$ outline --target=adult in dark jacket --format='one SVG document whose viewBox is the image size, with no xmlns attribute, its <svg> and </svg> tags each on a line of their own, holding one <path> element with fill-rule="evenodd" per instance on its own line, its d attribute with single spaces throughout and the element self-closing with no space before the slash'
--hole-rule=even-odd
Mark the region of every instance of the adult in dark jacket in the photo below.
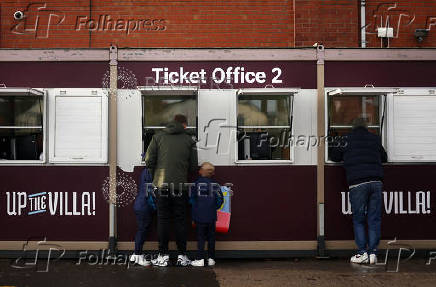
<svg viewBox="0 0 436 287">
<path fill-rule="evenodd" d="M 367 263 L 374 264 L 378 261 L 376 255 L 381 233 L 382 193 L 383 168 L 382 163 L 387 161 L 387 155 L 382 145 L 380 137 L 368 131 L 365 118 L 358 118 L 353 121 L 353 129 L 351 133 L 346 135 L 339 145 L 330 149 L 331 160 L 338 162 L 343 161 L 346 173 L 346 177 L 349 187 L 351 207 L 353 214 L 353 225 L 356 245 L 358 246 L 358 253 L 351 258 L 351 263 Z M 366 221 L 368 224 L 368 233 L 366 233 Z"/>
<path fill-rule="evenodd" d="M 181 115 L 176 115 L 173 122 L 169 123 L 162 131 L 154 135 L 147 150 L 145 160 L 146 166 L 153 172 L 153 183 L 158 189 L 156 196 L 157 200 L 158 227 L 159 247 L 159 255 L 157 259 L 152 261 L 156 266 L 167 266 L 169 262 L 168 248 L 169 236 L 169 225 L 172 218 L 174 218 L 177 248 L 179 253 L 178 257 L 177 264 L 183 266 L 187 266 L 190 262 L 186 255 L 186 224 L 187 192 L 185 183 L 187 183 L 188 171 L 195 172 L 198 166 L 196 143 L 185 131 L 187 124 L 187 120 L 185 116 Z"/>
</svg>

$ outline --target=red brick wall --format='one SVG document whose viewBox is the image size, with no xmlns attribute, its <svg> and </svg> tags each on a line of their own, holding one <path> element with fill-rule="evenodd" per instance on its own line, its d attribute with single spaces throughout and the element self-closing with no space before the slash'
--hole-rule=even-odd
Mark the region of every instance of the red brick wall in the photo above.
<svg viewBox="0 0 436 287">
<path fill-rule="evenodd" d="M 1 2 L 1 30 L 0 47 L 30 47 L 106 47 L 112 43 L 116 44 L 120 47 L 290 47 L 294 46 L 292 1 L 279 0 L 271 1 L 246 0 L 230 1 L 205 0 L 201 1 L 176 1 L 162 0 L 140 1 L 107 1 L 101 0 L 57 1 L 53 0 L 37 1 L 47 3 L 47 8 L 30 7 L 31 11 L 27 12 L 27 32 L 23 30 L 23 25 L 12 34 L 11 28 L 19 22 L 12 17 L 14 10 L 27 10 L 27 5 L 33 1 L 18 1 L 6 0 Z M 118 27 L 120 31 L 112 31 L 113 27 L 109 26 L 108 16 L 113 20 L 121 20 Z M 101 22 L 98 27 L 86 25 L 86 21 L 91 18 Z M 49 13 L 53 14 L 48 37 L 46 35 Z M 34 31 L 36 15 L 45 22 L 40 22 L 36 31 Z M 125 30 L 126 25 L 130 26 L 130 30 Z M 64 15 L 63 21 L 58 24 Z M 27 34 L 15 34 L 24 32 Z"/>
<path fill-rule="evenodd" d="M 18 0 L 1 0 L 0 5 L 0 19 L 1 23 L 0 48 L 103 47 L 115 44 L 121 47 L 300 47 L 311 46 L 315 43 L 321 43 L 328 47 L 360 47 L 360 1 L 350 0 L 273 0 L 269 1 L 251 0 L 220 1 L 216 0 L 187 1 L 152 0 L 148 1 L 126 0 L 117 1 L 101 0 L 44 0 L 40 1 Z M 389 47 L 436 47 L 436 0 L 424 0 L 414 1 L 398 0 L 391 2 L 367 0 L 367 10 L 366 14 L 368 47 L 381 47 L 380 39 L 376 35 L 376 28 L 389 19 L 390 26 L 394 27 L 395 38 L 389 41 Z M 414 36 L 415 29 L 432 27 L 427 38 L 421 43 L 417 42 Z M 13 19 L 13 13 L 18 10 L 25 11 L 26 18 L 19 20 Z"/>
<path fill-rule="evenodd" d="M 358 34 L 359 28 L 359 22 L 357 5 L 357 1 L 351 0 L 316 0 L 312 1 L 296 0 L 295 6 L 296 22 L 296 35 L 295 46 L 299 47 L 304 46 L 311 46 L 315 43 L 322 44 L 328 47 L 357 47 L 359 44 L 359 38 Z"/>
</svg>

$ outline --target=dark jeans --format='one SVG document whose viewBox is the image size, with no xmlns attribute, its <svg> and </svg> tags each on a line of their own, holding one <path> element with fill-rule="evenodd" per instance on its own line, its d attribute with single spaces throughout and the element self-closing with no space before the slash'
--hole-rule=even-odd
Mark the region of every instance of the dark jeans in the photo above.
<svg viewBox="0 0 436 287">
<path fill-rule="evenodd" d="M 350 198 L 353 217 L 353 225 L 356 245 L 358 246 L 358 251 L 361 255 L 366 252 L 370 254 L 377 254 L 377 249 L 379 244 L 381 233 L 382 194 L 382 182 L 373 182 L 360 185 L 350 190 Z M 368 226 L 368 241 L 366 234 L 366 222 Z"/>
<path fill-rule="evenodd" d="M 172 195 L 171 192 L 159 191 L 157 193 L 158 232 L 159 246 L 159 253 L 164 254 L 168 254 L 169 232 L 171 220 L 174 220 L 176 240 L 177 247 L 179 254 L 186 254 L 186 219 L 187 197 L 187 193 L 185 192 L 180 193 L 176 190 Z"/>
<path fill-rule="evenodd" d="M 144 211 L 146 212 L 141 212 L 135 211 L 137 226 L 137 230 L 135 238 L 135 254 L 142 254 L 143 249 L 143 245 L 146 237 L 147 231 L 152 221 L 152 213 L 150 212 Z"/>
<path fill-rule="evenodd" d="M 205 259 L 205 254 L 204 250 L 206 239 L 208 243 L 208 258 L 216 259 L 215 258 L 215 227 L 216 223 L 214 222 L 212 223 L 196 223 L 198 250 L 197 259 Z"/>
</svg>

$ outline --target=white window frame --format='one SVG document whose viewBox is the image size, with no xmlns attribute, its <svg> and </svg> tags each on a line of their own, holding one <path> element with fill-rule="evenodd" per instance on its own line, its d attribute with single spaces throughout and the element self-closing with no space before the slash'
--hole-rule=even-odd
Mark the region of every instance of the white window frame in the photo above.
<svg viewBox="0 0 436 287">
<path fill-rule="evenodd" d="M 196 100 L 197 116 L 198 117 L 198 95 L 199 87 L 195 86 L 137 86 L 138 90 L 140 91 L 141 103 L 141 146 L 142 154 L 144 154 L 144 157 L 141 158 L 141 163 L 145 165 L 145 160 L 144 160 L 146 151 L 144 148 L 143 134 L 145 128 L 156 129 L 162 129 L 165 127 L 159 126 L 144 126 L 144 107 L 143 96 L 163 96 L 167 95 L 172 96 L 195 96 Z M 187 126 L 187 128 L 193 129 L 197 129 L 197 136 L 198 134 L 198 126 Z M 197 122 L 198 124 L 198 118 Z"/>
<path fill-rule="evenodd" d="M 238 111 L 239 95 L 245 94 L 254 95 L 290 95 L 290 112 L 289 116 L 291 119 L 291 135 L 294 135 L 295 124 L 293 122 L 293 116 L 294 98 L 298 93 L 300 89 L 292 88 L 247 88 L 245 89 L 240 89 L 236 91 L 236 100 L 235 104 L 236 108 L 236 129 L 238 128 L 237 119 L 238 115 Z M 289 145 L 290 151 L 290 160 L 238 160 L 238 146 L 237 133 L 238 132 L 234 133 L 235 153 L 235 165 L 255 165 L 259 166 L 264 165 L 285 165 L 292 164 L 295 159 L 295 146 L 292 144 Z M 264 128 L 268 128 L 268 126 L 264 126 Z M 277 126 L 273 126 L 274 128 Z"/>
<path fill-rule="evenodd" d="M 47 100 L 47 94 L 45 90 L 38 88 L 28 88 L 16 87 L 18 88 L 10 87 L 11 88 L 4 87 L 0 87 L 0 96 L 20 96 L 24 95 L 33 96 L 42 96 L 43 98 L 42 124 L 43 134 L 43 143 L 42 160 L 0 160 L 0 165 L 9 165 L 44 164 L 46 161 L 46 155 L 47 147 L 46 149 L 47 144 L 46 139 L 47 130 L 46 126 Z M 33 128 L 31 127 L 22 127 L 25 128 Z"/>
<path fill-rule="evenodd" d="M 329 96 L 337 95 L 350 96 L 381 96 L 380 100 L 379 111 L 379 117 L 380 127 L 383 127 L 380 136 L 382 140 L 382 145 L 385 146 L 386 142 L 387 127 L 386 122 L 387 122 L 388 110 L 386 105 L 387 103 L 386 99 L 390 94 L 394 93 L 396 89 L 392 88 L 377 88 L 365 86 L 366 87 L 354 88 L 347 88 L 333 87 L 325 88 L 325 129 L 324 133 L 327 138 L 328 134 L 328 121 L 329 113 L 328 104 Z M 327 143 L 324 145 L 325 163 L 334 164 L 338 163 L 328 159 L 328 145 Z M 385 114 L 383 119 L 383 113 Z"/>
<path fill-rule="evenodd" d="M 424 88 L 401 88 L 396 91 L 396 93 L 389 95 L 387 103 L 388 103 L 388 108 L 387 127 L 387 148 L 388 158 L 390 162 L 401 163 L 432 163 L 436 162 L 436 156 L 431 159 L 422 159 L 416 156 L 404 157 L 406 156 L 396 156 L 393 154 L 394 148 L 394 144 L 393 140 L 394 138 L 393 121 L 394 111 L 394 107 L 393 103 L 394 97 L 411 96 L 430 96 L 436 97 L 436 87 L 428 87 Z"/>
<path fill-rule="evenodd" d="M 106 164 L 108 160 L 108 91 L 101 88 L 58 88 L 49 90 L 49 117 L 50 118 L 49 125 L 49 162 L 56 164 Z M 102 158 L 91 158 L 87 159 L 83 158 L 76 158 L 55 156 L 54 151 L 55 151 L 56 123 L 56 97 L 101 97 L 102 103 L 101 111 L 102 125 L 102 131 L 101 142 L 102 152 L 101 150 Z"/>
</svg>

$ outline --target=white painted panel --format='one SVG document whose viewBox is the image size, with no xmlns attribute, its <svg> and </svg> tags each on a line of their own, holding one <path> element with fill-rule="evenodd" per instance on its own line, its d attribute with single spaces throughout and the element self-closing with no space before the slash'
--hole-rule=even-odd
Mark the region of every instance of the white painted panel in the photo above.
<svg viewBox="0 0 436 287">
<path fill-rule="evenodd" d="M 394 95 L 389 97 L 388 134 L 388 156 L 390 161 L 436 161 L 436 95 L 429 95 L 423 92 L 422 95 Z"/>
<path fill-rule="evenodd" d="M 75 162 L 82 163 L 103 163 L 107 162 L 107 148 L 108 144 L 107 131 L 107 94 L 100 89 L 54 89 L 50 91 L 49 103 L 50 115 L 49 154 L 50 162 L 71 163 Z"/>
<path fill-rule="evenodd" d="M 101 98 L 93 97 L 56 97 L 55 102 L 56 116 L 55 135 L 56 133 L 54 152 L 54 157 L 89 158 L 101 158 L 102 154 L 102 144 L 101 139 L 102 135 L 101 108 Z"/>
<path fill-rule="evenodd" d="M 235 154 L 236 124 L 236 90 L 200 90 L 198 96 L 198 127 L 199 141 L 197 145 L 198 148 L 199 162 L 208 161 L 215 165 L 234 165 Z"/>
<path fill-rule="evenodd" d="M 141 165 L 142 142 L 142 112 L 141 95 L 139 90 L 118 90 L 117 115 L 117 164 L 124 172 L 133 172 L 134 166 L 138 166 Z"/>
<path fill-rule="evenodd" d="M 317 120 L 316 115 L 317 93 L 317 89 L 305 89 L 303 90 L 299 90 L 298 94 L 294 96 L 294 107 L 293 111 L 294 115 L 293 122 L 294 138 L 293 145 L 295 158 L 293 163 L 296 165 L 316 165 L 317 161 L 317 131 L 316 126 Z M 305 145 L 297 145 L 295 144 L 299 137 L 305 139 Z"/>
</svg>

